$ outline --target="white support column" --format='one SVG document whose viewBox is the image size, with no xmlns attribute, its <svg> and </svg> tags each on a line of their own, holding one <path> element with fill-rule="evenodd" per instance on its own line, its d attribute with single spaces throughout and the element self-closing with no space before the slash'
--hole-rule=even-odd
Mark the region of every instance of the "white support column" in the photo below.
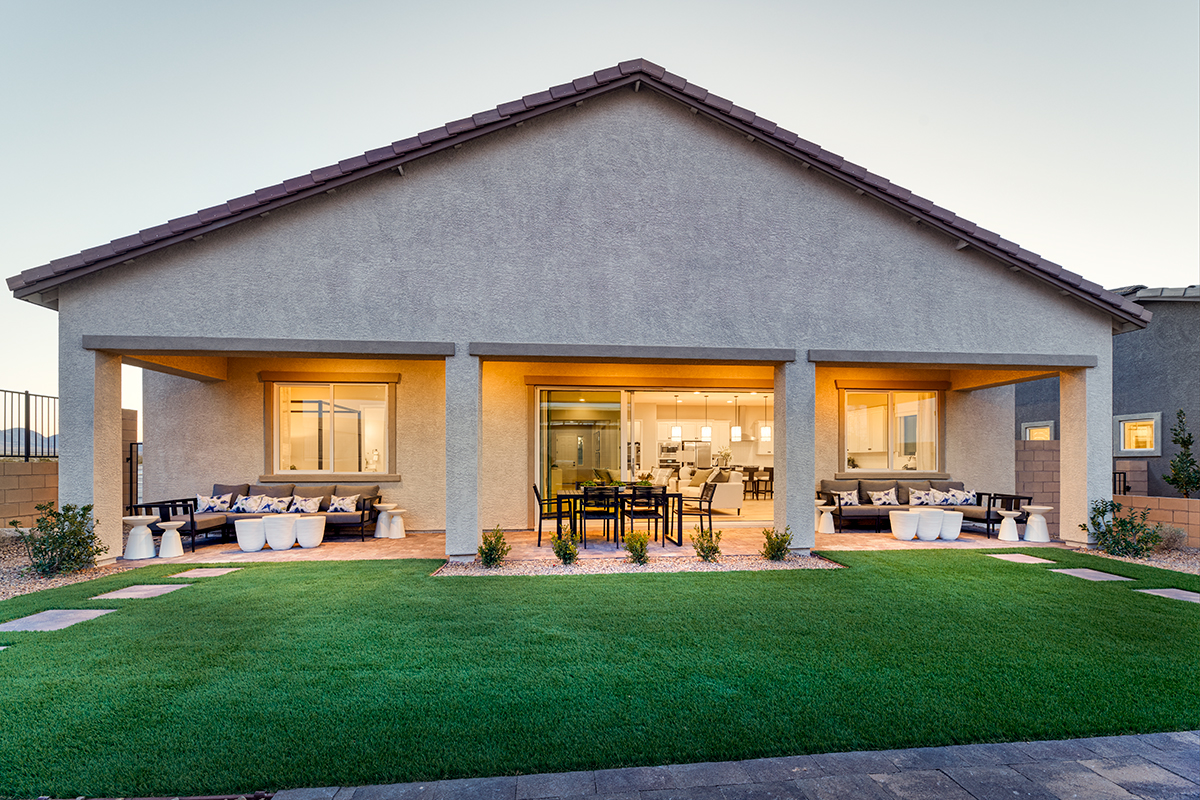
<svg viewBox="0 0 1200 800">
<path fill-rule="evenodd" d="M 815 545 L 815 512 L 813 488 L 815 484 L 815 423 L 816 397 L 815 364 L 807 361 L 794 361 L 776 366 L 774 372 L 775 401 L 774 406 L 774 525 L 778 531 L 789 525 L 792 533 L 791 548 L 793 553 L 808 554 Z"/>
<path fill-rule="evenodd" d="M 456 355 L 446 359 L 445 379 L 446 447 L 446 555 L 452 560 L 472 560 L 476 556 L 480 541 L 479 507 L 480 491 L 480 464 L 482 421 L 482 381 L 480 360 L 468 354 L 467 344 L 461 343 L 456 346 Z"/>
<path fill-rule="evenodd" d="M 123 509 L 122 485 L 123 459 L 121 448 L 122 419 L 121 412 L 121 357 L 99 352 L 83 350 L 77 338 L 69 342 L 60 340 L 59 367 L 59 416 L 60 422 L 58 507 L 68 504 L 93 506 L 93 515 L 97 519 L 96 534 L 109 550 L 97 558 L 98 565 L 112 563 L 122 553 Z"/>
<path fill-rule="evenodd" d="M 1094 539 L 1079 528 L 1079 524 L 1086 524 L 1092 502 L 1111 498 L 1112 448 L 1111 430 L 1112 406 L 1111 359 L 1103 356 L 1097 368 L 1064 370 L 1059 375 L 1060 439 L 1060 518 L 1059 535 L 1065 542 L 1082 547 L 1094 545 Z"/>
</svg>

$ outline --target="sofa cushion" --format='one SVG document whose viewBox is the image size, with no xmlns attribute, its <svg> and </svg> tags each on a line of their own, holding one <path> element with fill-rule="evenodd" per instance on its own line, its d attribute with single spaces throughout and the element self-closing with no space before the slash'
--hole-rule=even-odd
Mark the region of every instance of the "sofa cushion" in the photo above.
<svg viewBox="0 0 1200 800">
<path fill-rule="evenodd" d="M 934 495 L 935 490 L 930 489 L 925 491 L 914 489 L 910 489 L 909 494 L 909 506 L 932 506 L 937 504 Z"/>
<path fill-rule="evenodd" d="M 223 527 L 227 519 L 227 515 L 222 513 L 196 513 L 193 515 L 195 522 L 195 528 L 197 532 L 216 529 Z M 190 532 L 192 529 L 191 520 L 186 517 L 179 517 L 185 521 L 184 525 L 178 529 L 183 532 Z"/>
<path fill-rule="evenodd" d="M 951 488 L 948 493 L 953 499 L 952 505 L 979 505 L 977 492 L 955 489 Z"/>
<path fill-rule="evenodd" d="M 729 470 L 717 468 L 710 473 L 709 482 L 716 483 L 729 483 L 731 473 Z"/>
<path fill-rule="evenodd" d="M 859 501 L 857 489 L 854 489 L 835 493 L 839 499 L 840 506 L 843 508 L 862 505 Z"/>
<path fill-rule="evenodd" d="M 320 511 L 320 506 L 325 498 L 317 496 L 307 497 L 297 495 L 292 498 L 292 501 L 288 509 L 288 513 L 301 513 L 314 514 Z"/>
<path fill-rule="evenodd" d="M 887 513 L 892 509 L 884 509 L 874 506 L 856 505 L 858 506 L 843 506 L 841 510 L 841 516 L 846 519 L 869 518 L 874 518 Z"/>
<path fill-rule="evenodd" d="M 362 498 L 368 498 L 380 495 L 378 483 L 377 485 L 337 485 L 333 494 L 341 496 L 357 495 Z"/>
<path fill-rule="evenodd" d="M 332 485 L 319 485 L 317 486 L 295 486 L 293 490 L 293 496 L 307 498 L 317 497 L 321 499 L 319 510 L 326 511 L 331 497 L 334 493 L 336 486 Z"/>
<path fill-rule="evenodd" d="M 228 511 L 233 501 L 233 497 L 232 492 L 217 496 L 211 496 L 197 495 L 195 511 L 198 513 L 222 513 Z"/>
<path fill-rule="evenodd" d="M 869 492 L 870 498 L 870 504 L 878 506 L 899 506 L 896 491 L 896 486 L 883 491 L 873 491 Z"/>
<path fill-rule="evenodd" d="M 707 480 L 712 471 L 711 469 L 706 469 L 702 470 L 697 470 L 692 476 L 691 480 L 688 485 L 692 487 L 702 486 Z"/>
<path fill-rule="evenodd" d="M 239 498 L 235 501 L 230 510 L 234 513 L 253 513 L 258 512 L 266 498 L 262 495 L 247 495 Z"/>
<path fill-rule="evenodd" d="M 931 480 L 929 481 L 931 488 L 932 488 L 942 492 L 947 492 L 952 489 L 963 490 L 965 487 L 964 483 L 960 481 L 940 480 Z"/>
<path fill-rule="evenodd" d="M 213 484 L 213 496 L 228 494 L 232 494 L 234 502 L 240 496 L 246 496 L 248 493 L 249 484 L 243 484 L 233 485 Z"/>
<path fill-rule="evenodd" d="M 289 497 L 293 495 L 293 484 L 275 484 L 273 485 L 250 485 L 248 488 L 248 494 L 253 495 L 261 495 L 270 498 L 274 498 Z"/>
<path fill-rule="evenodd" d="M 359 495 L 357 494 L 343 496 L 335 495 L 331 498 L 329 509 L 330 513 L 349 512 L 357 510 Z"/>
<path fill-rule="evenodd" d="M 822 479 L 821 484 L 821 492 L 837 492 L 854 490 L 857 491 L 859 481 L 855 480 L 836 480 Z"/>
<path fill-rule="evenodd" d="M 859 495 L 860 503 L 866 504 L 871 502 L 870 492 L 884 492 L 888 490 L 897 488 L 897 482 L 894 480 L 859 480 Z"/>
<path fill-rule="evenodd" d="M 261 513 L 266 513 L 275 514 L 286 513 L 293 499 L 291 495 L 284 497 L 266 497 L 264 501 L 257 510 Z"/>
<path fill-rule="evenodd" d="M 902 481 L 897 481 L 898 489 L 897 495 L 900 505 L 906 505 L 910 504 L 910 490 L 928 491 L 932 488 L 928 480 L 914 481 Z"/>
<path fill-rule="evenodd" d="M 362 519 L 360 514 L 356 512 L 327 512 L 325 515 L 327 525 L 357 525 L 361 523 Z"/>
</svg>

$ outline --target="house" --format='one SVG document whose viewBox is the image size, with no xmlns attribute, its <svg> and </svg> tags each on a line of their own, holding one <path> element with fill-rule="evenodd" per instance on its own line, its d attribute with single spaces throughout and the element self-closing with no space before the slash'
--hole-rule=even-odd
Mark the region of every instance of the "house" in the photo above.
<svg viewBox="0 0 1200 800">
<path fill-rule="evenodd" d="M 737 394 L 740 418 L 758 427 L 753 456 L 774 467 L 773 524 L 792 527 L 796 551 L 813 546 L 815 481 L 837 475 L 952 476 L 979 490 L 1012 491 L 1014 384 L 1058 376 L 1063 464 L 1062 513 L 1069 536 L 1095 499 L 1109 496 L 1112 335 L 1145 327 L 1151 315 L 1138 305 L 647 61 L 634 59 L 13 276 L 8 287 L 21 298 L 59 311 L 62 501 L 94 503 L 109 547 L 120 542 L 120 364 L 144 367 L 144 482 L 148 497 L 189 495 L 219 481 L 378 484 L 386 500 L 402 503 L 411 530 L 445 530 L 448 557 L 471 558 L 484 527 L 530 528 L 535 512 L 531 488 L 589 464 L 628 470 L 635 440 L 644 459 L 680 421 L 674 395 L 692 393 L 685 416 L 698 433 L 701 394 Z"/>
<path fill-rule="evenodd" d="M 1153 311 L 1153 323 L 1144 329 L 1116 338 L 1113 344 L 1113 394 L 1111 451 L 1116 489 L 1154 497 L 1179 497 L 1179 492 L 1162 478 L 1179 449 L 1171 440 L 1171 429 L 1176 423 L 1176 411 L 1183 409 L 1193 436 L 1200 433 L 1200 339 L 1200 286 L 1148 288 L 1142 284 L 1112 290 Z M 1016 435 L 1018 439 L 1042 438 L 1056 440 L 1060 420 L 1057 379 L 1053 378 L 1018 385 L 1016 393 Z"/>
</svg>

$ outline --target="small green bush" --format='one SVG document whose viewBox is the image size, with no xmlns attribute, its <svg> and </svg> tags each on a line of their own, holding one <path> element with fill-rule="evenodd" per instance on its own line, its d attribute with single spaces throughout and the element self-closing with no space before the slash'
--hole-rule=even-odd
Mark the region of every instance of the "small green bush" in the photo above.
<svg viewBox="0 0 1200 800">
<path fill-rule="evenodd" d="M 1167 525 L 1160 528 L 1161 541 L 1154 547 L 1155 552 L 1166 552 L 1180 550 L 1187 547 L 1187 534 L 1185 530 L 1179 527 Z"/>
<path fill-rule="evenodd" d="M 785 560 L 789 552 L 789 546 L 791 542 L 790 525 L 781 533 L 777 532 L 775 528 L 763 529 L 764 540 L 764 546 L 760 553 L 766 560 L 779 561 Z"/>
<path fill-rule="evenodd" d="M 89 504 L 81 507 L 70 504 L 64 505 L 61 510 L 56 510 L 53 501 L 35 507 L 40 514 L 33 529 L 21 530 L 19 521 L 13 520 L 8 524 L 15 529 L 32 563 L 32 570 L 43 577 L 50 577 L 57 574 L 74 572 L 95 566 L 97 556 L 107 552 L 109 548 L 98 540 L 94 531 L 96 521 L 92 514 L 93 506 Z"/>
<path fill-rule="evenodd" d="M 578 558 L 578 535 L 569 531 L 560 532 L 556 531 L 551 538 L 552 549 L 556 557 L 560 560 L 562 564 L 568 566 L 574 563 Z"/>
<path fill-rule="evenodd" d="M 1117 516 L 1123 507 L 1118 503 L 1106 499 L 1093 502 L 1089 519 L 1091 526 L 1090 533 L 1095 537 L 1098 548 L 1112 555 L 1139 558 L 1143 558 L 1161 542 L 1161 525 L 1157 524 L 1151 529 L 1147 524 L 1148 510 L 1135 511 L 1131 508 L 1127 517 Z M 1086 533 L 1090 531 L 1086 524 L 1080 524 L 1079 528 Z"/>
<path fill-rule="evenodd" d="M 507 544 L 502 530 L 498 526 L 492 530 L 484 533 L 478 553 L 482 566 L 486 568 L 491 568 L 499 566 L 511 551 L 511 546 Z"/>
<path fill-rule="evenodd" d="M 626 533 L 624 545 L 625 549 L 628 553 L 628 560 L 635 564 L 644 565 L 649 561 L 648 550 L 650 538 L 649 530 L 631 530 Z"/>
<path fill-rule="evenodd" d="M 715 562 L 720 555 L 719 543 L 721 538 L 721 531 L 714 531 L 697 526 L 696 532 L 689 537 L 698 557 L 705 562 Z"/>
</svg>

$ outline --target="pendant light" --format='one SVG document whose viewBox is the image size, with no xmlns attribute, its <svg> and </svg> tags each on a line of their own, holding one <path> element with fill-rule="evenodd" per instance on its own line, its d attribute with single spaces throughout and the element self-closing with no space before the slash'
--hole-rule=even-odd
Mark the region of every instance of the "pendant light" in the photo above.
<svg viewBox="0 0 1200 800">
<path fill-rule="evenodd" d="M 676 416 L 675 424 L 671 428 L 671 440 L 679 443 L 682 439 L 682 429 L 678 420 L 678 394 L 674 396 L 676 401 L 675 412 L 675 418 Z"/>
<path fill-rule="evenodd" d="M 760 429 L 760 441 L 771 441 L 771 426 L 767 424 L 767 395 L 764 394 L 764 414 Z"/>
<path fill-rule="evenodd" d="M 708 396 L 706 393 L 705 398 L 705 413 L 706 423 L 701 429 L 701 434 L 700 439 L 704 442 L 711 442 L 712 436 L 712 429 L 708 424 L 708 417 L 707 404 Z"/>
<path fill-rule="evenodd" d="M 735 423 L 731 429 L 731 442 L 740 442 L 742 438 L 741 431 L 740 421 L 738 417 L 737 398 L 736 393 L 734 396 L 735 414 L 734 423 Z"/>
</svg>

